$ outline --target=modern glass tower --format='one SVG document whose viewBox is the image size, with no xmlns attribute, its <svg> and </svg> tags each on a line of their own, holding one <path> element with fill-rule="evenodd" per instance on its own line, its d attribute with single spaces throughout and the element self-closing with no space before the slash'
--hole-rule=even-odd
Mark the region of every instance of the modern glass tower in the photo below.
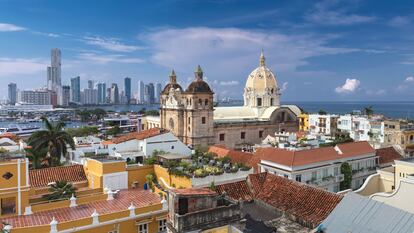
<svg viewBox="0 0 414 233">
<path fill-rule="evenodd" d="M 80 81 L 80 77 L 78 76 L 76 77 L 71 79 L 71 88 L 70 86 L 71 94 L 71 101 L 74 102 L 79 103 L 81 102 L 81 98 Z"/>
<path fill-rule="evenodd" d="M 131 99 L 131 78 L 127 77 L 124 80 L 124 92 L 127 100 L 127 104 L 129 104 Z"/>
<path fill-rule="evenodd" d="M 16 103 L 17 99 L 17 87 L 16 83 L 9 83 L 8 86 L 8 103 L 12 105 L 14 105 Z"/>
</svg>

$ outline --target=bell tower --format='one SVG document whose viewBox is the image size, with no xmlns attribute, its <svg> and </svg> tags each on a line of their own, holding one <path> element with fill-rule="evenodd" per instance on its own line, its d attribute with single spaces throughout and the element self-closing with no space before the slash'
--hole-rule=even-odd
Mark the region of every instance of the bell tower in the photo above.
<svg viewBox="0 0 414 233">
<path fill-rule="evenodd" d="M 203 71 L 199 64 L 194 73 L 195 77 L 192 83 L 188 87 L 183 95 L 184 113 L 184 143 L 193 146 L 207 146 L 214 143 L 214 134 L 213 129 L 214 125 L 213 112 L 213 93 L 208 84 L 203 79 Z"/>
</svg>

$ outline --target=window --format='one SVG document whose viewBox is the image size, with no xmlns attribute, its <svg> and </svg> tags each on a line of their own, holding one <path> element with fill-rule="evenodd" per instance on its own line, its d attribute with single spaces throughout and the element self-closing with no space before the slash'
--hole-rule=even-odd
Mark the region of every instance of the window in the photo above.
<svg viewBox="0 0 414 233">
<path fill-rule="evenodd" d="M 199 99 L 198 104 L 199 102 L 199 106 L 202 106 L 202 99 Z"/>
<path fill-rule="evenodd" d="M 313 171 L 311 175 L 311 178 L 315 180 L 317 179 L 317 172 L 315 171 Z"/>
<path fill-rule="evenodd" d="M 209 105 L 208 104 L 208 99 L 205 99 L 205 106 Z"/>
<path fill-rule="evenodd" d="M 334 167 L 334 174 L 336 177 L 339 173 L 339 167 Z"/>
<path fill-rule="evenodd" d="M 260 130 L 259 133 L 259 138 L 262 138 L 263 136 L 263 130 Z"/>
<path fill-rule="evenodd" d="M 262 98 L 257 98 L 257 106 L 262 106 Z"/>
<path fill-rule="evenodd" d="M 167 220 L 165 219 L 161 219 L 163 220 L 159 220 L 158 223 L 158 233 L 162 233 L 167 232 Z"/>
<path fill-rule="evenodd" d="M 295 180 L 298 182 L 301 182 L 301 175 L 300 174 L 295 176 Z"/>
<path fill-rule="evenodd" d="M 270 106 L 273 106 L 274 102 L 274 99 L 272 97 L 270 100 Z"/>
<path fill-rule="evenodd" d="M 323 177 L 327 177 L 328 175 L 328 169 L 326 168 L 324 169 L 323 170 Z"/>
<path fill-rule="evenodd" d="M 171 146 L 172 151 L 174 148 L 174 146 Z"/>
<path fill-rule="evenodd" d="M 16 208 L 15 197 L 11 197 L 9 198 L 2 198 L 1 201 L 1 210 L 0 215 L 15 214 L 16 212 Z"/>
<path fill-rule="evenodd" d="M 288 178 L 288 175 L 286 174 L 282 175 L 285 177 L 283 178 Z"/>
<path fill-rule="evenodd" d="M 205 124 L 206 122 L 206 117 L 202 117 L 202 124 Z"/>
<path fill-rule="evenodd" d="M 219 139 L 220 141 L 224 141 L 225 139 L 225 134 L 219 134 Z"/>
<path fill-rule="evenodd" d="M 188 128 L 188 132 L 192 131 L 191 130 L 189 126 Z"/>
<path fill-rule="evenodd" d="M 245 139 L 245 132 L 241 132 L 241 139 Z"/>
<path fill-rule="evenodd" d="M 191 118 L 189 116 L 188 118 L 188 124 L 192 123 L 191 122 Z"/>
<path fill-rule="evenodd" d="M 145 224 L 139 224 L 138 227 L 138 233 L 146 233 L 150 232 L 148 230 L 148 223 L 143 223 Z"/>
</svg>

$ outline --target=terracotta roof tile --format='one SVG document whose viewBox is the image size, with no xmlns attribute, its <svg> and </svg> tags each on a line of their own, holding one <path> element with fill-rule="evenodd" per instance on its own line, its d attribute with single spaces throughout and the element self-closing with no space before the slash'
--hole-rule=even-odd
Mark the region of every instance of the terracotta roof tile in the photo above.
<svg viewBox="0 0 414 233">
<path fill-rule="evenodd" d="M 386 148 L 377 149 L 376 151 L 376 155 L 379 156 L 379 163 L 382 164 L 380 165 L 394 162 L 394 160 L 398 160 L 402 158 L 402 156 L 392 147 L 388 147 Z"/>
<path fill-rule="evenodd" d="M 43 225 L 49 225 L 49 224 L 54 216 L 59 223 L 71 221 L 84 218 L 89 218 L 96 208 L 97 214 L 108 214 L 127 210 L 132 202 L 136 208 L 139 208 L 160 203 L 161 199 L 157 194 L 145 190 L 133 189 L 129 190 L 121 190 L 117 198 L 113 200 L 107 201 L 107 200 L 91 202 L 75 207 L 68 207 L 45 211 L 38 212 L 31 215 L 0 218 L 0 222 L 6 222 L 12 225 L 14 229 L 23 227 Z"/>
<path fill-rule="evenodd" d="M 340 159 L 346 157 L 353 157 L 371 153 L 375 154 L 375 150 L 371 147 L 369 143 L 365 142 L 353 142 L 351 143 L 338 144 L 337 147 L 343 152 L 340 154 L 336 151 L 334 147 L 324 147 L 304 150 L 300 150 L 294 151 L 285 149 L 275 148 L 258 148 L 255 153 L 257 155 L 263 160 L 271 161 L 272 162 L 291 167 L 305 165 L 315 163 Z"/>
<path fill-rule="evenodd" d="M 351 142 L 347 143 L 337 144 L 337 146 L 342 152 L 343 153 L 342 156 L 356 156 L 364 154 L 373 153 L 375 153 L 375 149 L 366 141 L 361 141 L 357 142 Z"/>
<path fill-rule="evenodd" d="M 221 145 L 215 145 L 209 147 L 209 152 L 217 154 L 218 157 L 223 157 L 228 156 L 231 160 L 232 162 L 237 163 L 242 163 L 249 166 L 253 166 L 255 164 L 250 164 L 250 160 L 252 159 L 253 155 L 254 154 L 240 151 L 232 150 L 228 149 Z"/>
<path fill-rule="evenodd" d="M 129 133 L 125 135 L 118 137 L 112 139 L 111 142 L 115 144 L 121 143 L 127 141 L 134 140 L 134 139 L 138 140 L 142 140 L 148 138 L 162 134 L 166 132 L 159 128 L 153 128 L 139 132 L 135 132 Z"/>
<path fill-rule="evenodd" d="M 234 200 L 245 200 L 249 201 L 252 200 L 252 196 L 249 188 L 246 181 L 244 180 L 242 181 L 241 181 L 230 183 L 219 185 L 216 186 L 216 191 L 220 194 L 226 193 L 226 195 Z"/>
<path fill-rule="evenodd" d="M 171 189 L 170 191 L 179 195 L 185 195 L 183 196 L 189 195 L 187 196 L 200 195 L 216 195 L 216 192 L 213 191 L 208 188 L 187 188 L 185 189 Z"/>
<path fill-rule="evenodd" d="M 231 183 L 216 186 L 216 191 L 221 195 L 224 191 L 231 198 L 235 200 L 247 200 L 256 199 L 262 201 L 267 204 L 272 206 L 278 210 L 294 216 L 298 222 L 313 228 L 326 218 L 341 200 L 343 196 L 326 191 L 322 189 L 311 186 L 268 173 L 249 174 L 247 180 Z"/>
<path fill-rule="evenodd" d="M 82 165 L 72 165 L 70 166 L 54 167 L 48 168 L 29 170 L 30 185 L 33 187 L 46 187 L 49 183 L 64 180 L 72 183 L 77 182 L 88 181 L 86 176 Z"/>
</svg>

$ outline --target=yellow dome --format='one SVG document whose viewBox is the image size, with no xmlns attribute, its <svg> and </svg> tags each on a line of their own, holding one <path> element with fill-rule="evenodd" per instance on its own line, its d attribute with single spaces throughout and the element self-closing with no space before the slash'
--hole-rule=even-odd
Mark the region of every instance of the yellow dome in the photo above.
<svg viewBox="0 0 414 233">
<path fill-rule="evenodd" d="M 262 51 L 260 59 L 260 66 L 251 72 L 247 79 L 247 80 L 245 88 L 248 90 L 254 90 L 255 93 L 262 93 L 270 91 L 270 92 L 274 92 L 278 91 L 278 85 L 276 80 L 276 76 L 274 74 L 265 64 L 265 58 Z"/>
</svg>

